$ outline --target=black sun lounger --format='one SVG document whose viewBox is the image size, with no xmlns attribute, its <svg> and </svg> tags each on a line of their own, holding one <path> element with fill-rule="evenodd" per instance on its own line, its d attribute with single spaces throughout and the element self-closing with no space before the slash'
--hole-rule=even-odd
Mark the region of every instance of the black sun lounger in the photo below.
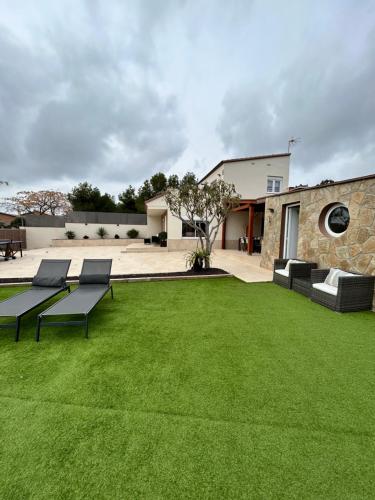
<svg viewBox="0 0 375 500">
<path fill-rule="evenodd" d="M 36 331 L 36 341 L 39 341 L 41 326 L 85 326 L 86 339 L 88 337 L 88 318 L 89 314 L 109 290 L 113 300 L 113 290 L 110 281 L 110 276 L 112 259 L 85 259 L 79 279 L 79 286 L 71 293 L 40 314 L 39 313 Z M 51 321 L 45 318 L 57 316 L 76 316 L 83 316 L 83 319 L 75 320 L 67 320 Z"/>
<path fill-rule="evenodd" d="M 19 341 L 20 323 L 23 316 L 61 292 L 65 290 L 70 291 L 70 287 L 66 285 L 66 279 L 71 260 L 58 260 L 42 259 L 37 273 L 33 279 L 31 288 L 15 295 L 1 302 L 0 303 L 0 317 L 15 317 L 15 323 L 0 323 L 0 328 L 16 328 L 16 333 L 15 340 Z"/>
</svg>

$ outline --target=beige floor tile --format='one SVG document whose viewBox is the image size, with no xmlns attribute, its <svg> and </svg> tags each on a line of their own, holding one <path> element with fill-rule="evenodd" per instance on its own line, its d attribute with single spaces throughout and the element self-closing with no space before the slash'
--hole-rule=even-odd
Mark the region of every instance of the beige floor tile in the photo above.
<svg viewBox="0 0 375 500">
<path fill-rule="evenodd" d="M 114 246 L 106 247 L 48 248 L 25 251 L 23 258 L 7 261 L 0 261 L 0 278 L 12 278 L 31 277 L 36 273 L 41 259 L 46 258 L 67 258 L 72 260 L 69 275 L 78 275 L 84 258 L 113 258 L 112 274 L 127 274 L 150 273 L 182 271 L 186 271 L 185 260 L 186 252 L 126 253 L 122 247 Z M 246 282 L 272 281 L 272 272 L 260 267 L 260 255 L 251 256 L 235 250 L 215 250 L 212 257 L 212 266 L 221 268 Z"/>
</svg>

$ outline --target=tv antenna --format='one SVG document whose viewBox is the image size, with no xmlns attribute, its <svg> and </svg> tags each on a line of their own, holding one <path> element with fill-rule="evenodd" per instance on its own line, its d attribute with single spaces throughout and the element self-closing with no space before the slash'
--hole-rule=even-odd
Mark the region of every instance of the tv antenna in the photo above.
<svg viewBox="0 0 375 500">
<path fill-rule="evenodd" d="M 291 137 L 288 141 L 288 153 L 290 153 L 291 147 L 296 145 L 297 143 L 301 142 L 301 138 L 297 137 Z"/>
</svg>

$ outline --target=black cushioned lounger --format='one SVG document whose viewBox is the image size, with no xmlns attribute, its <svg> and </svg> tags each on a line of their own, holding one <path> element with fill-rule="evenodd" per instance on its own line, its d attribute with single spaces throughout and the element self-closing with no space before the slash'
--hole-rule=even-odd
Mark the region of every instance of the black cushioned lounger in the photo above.
<svg viewBox="0 0 375 500">
<path fill-rule="evenodd" d="M 20 326 L 21 318 L 26 314 L 58 294 L 65 290 L 70 291 L 70 287 L 66 285 L 66 279 L 71 260 L 61 260 L 43 259 L 40 264 L 38 271 L 34 278 L 30 289 L 19 293 L 1 302 L 0 303 L 0 317 L 15 317 L 15 323 L 0 324 L 0 328 L 16 328 L 15 340 L 19 341 Z"/>
<path fill-rule="evenodd" d="M 36 340 L 39 341 L 41 326 L 74 326 L 85 325 L 86 338 L 88 338 L 88 317 L 90 313 L 110 289 L 113 300 L 113 290 L 110 282 L 110 278 L 112 259 L 85 259 L 79 279 L 79 284 L 78 288 L 46 310 L 39 314 L 36 331 Z M 45 319 L 54 316 L 76 316 L 83 316 L 83 319 L 77 320 L 66 320 L 52 321 Z"/>
</svg>

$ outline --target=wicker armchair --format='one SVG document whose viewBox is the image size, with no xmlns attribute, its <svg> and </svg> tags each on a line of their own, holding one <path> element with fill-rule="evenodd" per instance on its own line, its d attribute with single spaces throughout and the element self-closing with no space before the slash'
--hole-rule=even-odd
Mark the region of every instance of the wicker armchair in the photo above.
<svg viewBox="0 0 375 500">
<path fill-rule="evenodd" d="M 273 282 L 286 288 L 291 289 L 294 278 L 310 278 L 311 270 L 317 267 L 317 263 L 306 262 L 302 261 L 302 263 L 298 264 L 290 264 L 289 276 L 284 276 L 276 272 L 276 270 L 284 269 L 289 259 L 275 259 L 274 262 L 273 278 Z"/>
<path fill-rule="evenodd" d="M 338 312 L 350 312 L 364 310 L 371 310 L 373 301 L 375 276 L 362 275 L 358 273 L 351 273 L 356 275 L 355 277 L 351 276 L 343 276 L 338 279 L 337 295 L 333 295 L 317 289 L 313 287 L 311 289 L 311 300 Z M 323 283 L 329 272 L 329 269 L 312 270 L 311 277 L 312 284 L 317 283 Z"/>
</svg>

